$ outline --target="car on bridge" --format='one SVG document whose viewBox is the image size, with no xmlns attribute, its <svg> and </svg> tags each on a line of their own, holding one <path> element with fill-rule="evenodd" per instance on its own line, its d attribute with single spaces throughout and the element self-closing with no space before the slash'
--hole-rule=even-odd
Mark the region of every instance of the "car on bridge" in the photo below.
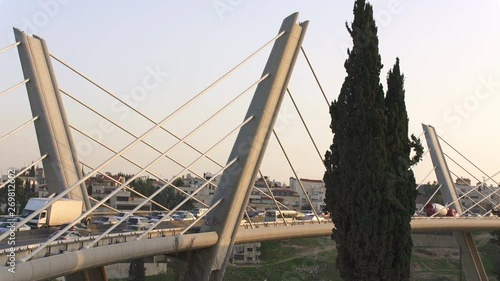
<svg viewBox="0 0 500 281">
<path fill-rule="evenodd" d="M 0 222 L 19 222 L 23 220 L 23 218 L 19 216 L 10 216 L 6 215 L 8 216 L 0 216 Z"/>
<path fill-rule="evenodd" d="M 316 214 L 312 211 L 314 210 L 303 210 L 300 212 L 304 214 L 304 216 L 313 216 Z"/>
<path fill-rule="evenodd" d="M 113 216 L 105 216 L 103 217 L 98 217 L 93 220 L 92 224 L 97 225 L 111 225 L 116 224 L 118 220 Z"/>
<path fill-rule="evenodd" d="M 115 218 L 118 220 L 120 220 L 130 212 L 119 212 L 119 213 L 115 215 Z"/>
<path fill-rule="evenodd" d="M 78 232 L 81 236 L 89 236 L 93 233 L 92 232 L 86 225 L 81 223 L 77 223 L 68 230 L 69 231 L 74 231 Z M 70 224 L 64 224 L 58 229 L 61 230 L 65 228 L 65 227 L 69 225 Z"/>
<path fill-rule="evenodd" d="M 149 219 L 149 223 L 155 223 L 159 221 L 171 221 L 175 220 L 171 217 L 165 214 L 161 214 L 161 215 L 154 217 L 153 217 Z"/>
<path fill-rule="evenodd" d="M 208 211 L 208 208 L 195 208 L 189 211 L 196 217 L 194 218 L 199 218 L 197 217 L 201 216 Z"/>
<path fill-rule="evenodd" d="M 196 219 L 194 215 L 191 212 L 187 211 L 177 211 L 173 213 L 171 217 L 172 217 L 173 220 L 180 221 L 190 220 L 194 220 Z"/>
<path fill-rule="evenodd" d="M 265 217 L 265 211 L 248 211 L 248 214 L 250 218 L 257 217 Z"/>
<path fill-rule="evenodd" d="M 164 215 L 164 213 L 159 211 L 154 211 L 152 212 L 148 215 L 145 217 L 149 220 L 150 220 L 157 217 Z"/>
<path fill-rule="evenodd" d="M 56 239 L 56 241 L 67 240 L 77 239 L 82 237 L 82 235 L 76 231 L 66 231 L 60 236 Z M 60 233 L 60 231 L 56 231 L 49 236 L 48 239 L 50 239 L 55 236 L 59 234 L 57 233 Z"/>
<path fill-rule="evenodd" d="M 15 227 L 18 223 L 18 221 L 14 221 L 8 222 L 10 221 L 3 221 L 5 222 L 0 222 L 0 234 L 2 234 L 9 231 Z M 31 227 L 25 224 L 24 224 L 18 228 L 17 231 L 27 231 L 31 230 Z"/>
<path fill-rule="evenodd" d="M 308 214 L 310 215 L 305 215 L 305 218 L 304 216 L 303 220 L 310 221 L 316 221 L 318 220 L 314 214 Z M 325 218 L 319 215 L 318 216 L 320 221 L 324 221 L 325 219 Z"/>
<path fill-rule="evenodd" d="M 146 225 L 150 222 L 149 221 L 146 217 L 133 216 L 128 218 L 127 223 L 129 225 Z"/>
<path fill-rule="evenodd" d="M 151 225 L 147 224 L 143 224 L 145 225 L 128 225 L 124 230 L 124 232 L 129 232 L 144 231 L 148 229 Z"/>
</svg>

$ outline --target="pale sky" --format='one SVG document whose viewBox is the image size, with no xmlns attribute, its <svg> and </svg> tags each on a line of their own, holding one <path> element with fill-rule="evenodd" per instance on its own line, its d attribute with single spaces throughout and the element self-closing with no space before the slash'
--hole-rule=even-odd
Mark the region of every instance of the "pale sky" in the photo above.
<svg viewBox="0 0 500 281">
<path fill-rule="evenodd" d="M 345 76 L 344 61 L 347 57 L 346 50 L 352 43 L 344 25 L 352 20 L 353 1 L 255 1 L 233 0 L 207 1 L 89 1 L 53 0 L 28 1 L 0 0 L 0 49 L 12 43 L 12 26 L 46 39 L 50 52 L 69 63 L 114 93 L 125 98 L 142 112 L 156 121 L 161 120 L 276 35 L 283 19 L 294 12 L 300 12 L 300 21 L 310 21 L 303 45 L 316 71 L 330 101 L 337 97 Z M 406 100 L 410 123 L 410 132 L 421 135 L 421 123 L 433 125 L 441 135 L 486 172 L 492 174 L 500 171 L 498 145 L 500 138 L 498 105 L 500 101 L 500 0 L 470 1 L 413 1 L 381 0 L 372 2 L 379 29 L 380 52 L 384 66 L 380 80 L 385 87 L 387 71 L 399 56 L 406 79 Z M 167 123 L 166 127 L 182 137 L 260 77 L 271 48 L 267 49 L 197 102 Z M 330 119 L 327 106 L 304 60 L 300 55 L 289 86 L 323 155 L 331 143 Z M 300 178 L 322 179 L 324 169 L 289 99 L 285 97 L 276 127 Z M 153 125 L 129 111 L 58 63 L 53 62 L 60 87 L 124 126 L 139 136 Z M 0 174 L 5 174 L 9 168 L 27 165 L 40 156 L 32 124 L 0 144 Z M 242 121 L 253 93 L 253 89 L 226 112 L 187 140 L 203 152 Z M 111 132 L 98 127 L 101 119 L 63 95 L 70 123 L 100 138 L 117 151 L 134 139 L 117 129 Z M 0 97 L 0 137 L 31 118 L 25 87 Z M 271 139 L 261 171 L 273 179 L 286 182 L 293 175 L 275 141 Z M 0 91 L 23 80 L 17 50 L 0 54 Z M 89 152 L 89 141 L 73 130 L 81 161 L 97 166 L 112 155 L 95 144 Z M 126 154 L 144 166 L 158 155 L 143 145 L 139 145 Z M 151 170 L 168 179 L 182 170 L 179 166 L 163 160 Z M 146 139 L 164 151 L 176 142 L 163 132 L 157 132 Z M 234 136 L 209 154 L 222 164 L 226 163 Z M 181 146 L 173 151 L 172 157 L 187 165 L 199 155 Z M 116 160 L 106 171 L 135 173 L 140 170 L 122 160 Z M 433 166 L 427 156 L 425 161 L 414 169 L 420 182 Z M 218 167 L 205 160 L 192 167 L 198 173 L 218 171 Z M 146 79 L 156 82 L 142 95 L 136 95 Z M 445 151 L 466 167 L 471 167 L 443 144 Z M 451 170 L 462 176 L 471 177 L 448 161 Z M 479 171 L 470 169 L 476 177 L 483 178 Z"/>
</svg>

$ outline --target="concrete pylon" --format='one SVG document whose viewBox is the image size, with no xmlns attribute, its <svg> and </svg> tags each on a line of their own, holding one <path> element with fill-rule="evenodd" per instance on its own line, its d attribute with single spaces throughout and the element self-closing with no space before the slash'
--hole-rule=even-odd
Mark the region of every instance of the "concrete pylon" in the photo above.
<svg viewBox="0 0 500 281">
<path fill-rule="evenodd" d="M 239 158 L 234 164 L 224 171 L 213 199 L 212 204 L 222 198 L 221 202 L 205 219 L 205 223 L 201 228 L 200 232 L 216 231 L 219 238 L 217 244 L 210 248 L 191 253 L 185 280 L 193 281 L 216 280 L 223 280 L 224 275 L 238 229 L 246 207 L 256 177 L 271 134 L 296 61 L 308 23 L 309 22 L 297 23 L 299 13 L 295 13 L 284 19 L 279 32 L 285 33 L 276 40 L 262 75 L 269 73 L 269 77 L 259 84 L 247 112 L 245 119 L 253 116 L 252 120 L 240 130 L 229 157 L 229 161 Z"/>
<path fill-rule="evenodd" d="M 458 199 L 453 181 L 441 147 L 434 127 L 422 124 L 423 129 L 425 133 L 426 140 L 434 167 L 436 167 L 435 172 L 438 183 L 442 185 L 441 191 L 442 193 L 444 203 L 447 204 L 453 202 L 449 207 L 454 208 L 458 214 L 463 214 L 462 205 Z M 486 273 L 478 250 L 470 232 L 453 232 L 453 235 L 458 246 L 463 249 L 462 256 L 462 265 L 468 281 L 487 281 L 488 277 Z"/>
<path fill-rule="evenodd" d="M 42 38 L 28 36 L 18 29 L 14 29 L 15 37 L 19 43 L 18 50 L 25 79 L 30 79 L 26 86 L 33 116 L 39 116 L 39 119 L 34 122 L 39 148 L 41 155 L 49 154 L 43 161 L 43 165 L 49 192 L 58 194 L 76 182 L 82 177 L 81 170 L 60 94 L 59 89 L 52 66 L 49 53 L 45 42 Z M 91 208 L 85 184 L 81 183 L 80 189 L 75 189 L 69 193 L 69 198 L 82 201 L 85 209 Z"/>
</svg>

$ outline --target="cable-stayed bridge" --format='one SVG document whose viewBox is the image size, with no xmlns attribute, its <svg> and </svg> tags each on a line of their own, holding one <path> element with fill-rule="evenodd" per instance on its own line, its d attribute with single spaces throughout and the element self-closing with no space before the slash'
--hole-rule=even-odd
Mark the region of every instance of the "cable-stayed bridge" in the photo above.
<svg viewBox="0 0 500 281">
<path fill-rule="evenodd" d="M 15 228 L 27 223 L 63 197 L 83 201 L 83 213 L 59 232 L 40 243 L 5 248 L 0 251 L 0 262 L 3 266 L 0 280 L 40 280 L 70 274 L 68 279 L 107 280 L 103 265 L 155 255 L 191 251 L 188 280 L 222 280 L 234 244 L 299 237 L 329 236 L 334 226 L 331 221 L 321 218 L 301 181 L 293 160 L 276 126 L 280 107 L 285 97 L 290 99 L 305 130 L 296 134 L 306 134 L 313 150 L 319 164 L 323 161 L 321 152 L 288 86 L 297 57 L 304 56 L 322 95 L 317 97 L 326 102 L 325 111 L 329 102 L 302 45 L 308 22 L 297 23 L 298 14 L 294 14 L 285 19 L 277 35 L 252 54 L 177 109 L 157 121 L 127 102 L 111 91 L 55 54 L 50 53 L 47 43 L 41 38 L 14 30 L 17 42 L 0 50 L 0 56 L 17 48 L 24 77 L 0 93 L 0 97 L 7 94 L 17 94 L 22 87 L 26 87 L 32 114 L 30 118 L 1 137 L 0 141 L 15 137 L 16 133 L 26 127 L 34 126 L 40 153 L 39 158 L 13 176 L 17 177 L 36 165 L 43 163 L 50 192 L 56 195 L 42 208 L 26 216 Z M 500 220 L 490 215 L 499 204 L 494 199 L 498 191 L 484 183 L 494 180 L 477 167 L 482 176 L 471 176 L 484 184 L 470 187 L 465 191 L 456 188 L 450 175 L 459 176 L 449 169 L 446 160 L 451 160 L 459 166 L 464 159 L 451 159 L 442 149 L 439 137 L 432 126 L 422 125 L 433 168 L 428 174 L 435 173 L 439 186 L 434 194 L 441 194 L 446 207 L 452 207 L 461 215 L 467 214 L 480 207 L 485 217 L 461 217 L 445 218 L 433 216 L 412 220 L 413 232 L 452 231 L 458 245 L 464 249 L 464 268 L 469 280 L 488 280 L 470 231 L 500 230 Z M 275 197 L 266 180 L 263 188 L 254 186 L 255 179 L 266 174 L 260 170 L 270 140 L 276 142 L 313 213 L 313 219 L 308 221 L 253 222 L 247 213 L 249 200 L 254 190 L 274 203 L 278 213 L 289 208 Z M 232 99 L 188 132 L 182 135 L 168 128 L 168 124 L 206 96 L 227 78 L 270 45 L 273 46 L 262 74 Z M 78 223 L 91 216 L 109 200 L 123 191 L 138 193 L 129 185 L 144 174 L 156 178 L 160 184 L 150 196 L 135 194 L 145 199 L 115 224 L 96 235 L 67 241 L 57 241 L 58 237 Z M 150 224 L 146 230 L 131 232 L 119 232 L 120 227 L 146 204 L 160 205 L 153 198 L 170 187 L 185 195 L 184 201 L 172 208 L 158 206 L 170 215 L 179 210 L 187 200 L 194 200 L 209 210 L 195 220 L 181 226 L 162 228 L 162 221 Z M 53 64 L 62 66 L 124 108 L 135 114 L 149 125 L 141 133 L 99 109 L 95 105 L 59 85 Z M 118 182 L 116 188 L 98 199 L 88 195 L 85 181 L 98 174 L 113 180 L 104 170 L 114 161 L 123 161 L 139 170 L 124 182 Z M 90 134 L 73 122 L 69 122 L 71 113 L 66 104 L 69 99 L 79 107 L 79 121 L 97 117 L 122 132 L 131 141 L 124 144 L 118 141 L 106 143 L 96 134 Z M 216 122 L 218 118 L 252 90 L 254 94 L 244 118 L 221 136 L 212 131 L 203 135 L 199 134 L 211 122 Z M 197 167 L 200 161 L 206 161 L 218 167 L 214 175 L 189 194 L 173 182 L 188 172 L 204 179 Z M 110 155 L 99 161 L 83 158 L 80 150 L 85 147 L 75 145 L 76 135 L 102 147 Z M 180 171 L 170 180 L 164 180 L 154 167 L 163 161 L 171 161 L 180 167 Z M 221 162 L 210 155 L 227 139 L 235 140 L 226 162 Z M 130 152 L 138 147 L 156 154 L 145 164 Z M 205 202 L 196 197 L 202 190 L 215 186 L 212 202 Z M 190 163 L 175 153 L 179 147 L 190 149 L 195 155 Z M 153 140 L 152 135 L 161 134 L 171 141 L 167 149 Z M 18 232 L 6 231 L 0 237 L 5 243 Z M 202 149 L 200 143 L 213 143 L 210 147 Z M 482 189 L 490 189 L 489 195 L 483 195 Z M 9 180 L 0 186 L 9 189 Z M 461 204 L 464 199 L 472 203 L 467 206 Z M 152 85 L 151 81 L 145 81 L 144 88 Z M 444 142 L 451 149 L 458 152 L 454 147 Z M 84 174 L 81 167 L 91 171 Z M 15 267 L 15 275 L 8 271 Z M 110 211 L 119 211 L 109 206 Z M 195 116 L 201 112 L 190 112 Z"/>
</svg>

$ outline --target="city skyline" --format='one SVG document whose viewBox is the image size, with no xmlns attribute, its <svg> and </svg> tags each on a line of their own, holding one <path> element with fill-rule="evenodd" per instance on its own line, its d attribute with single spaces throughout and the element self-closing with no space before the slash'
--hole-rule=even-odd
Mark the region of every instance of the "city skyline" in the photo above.
<svg viewBox="0 0 500 281">
<path fill-rule="evenodd" d="M 163 2 L 155 4 L 111 1 L 104 3 L 49 0 L 27 3 L 0 1 L 0 48 L 12 43 L 12 26 L 46 39 L 50 52 L 69 63 L 158 122 L 276 35 L 283 18 L 294 12 L 300 12 L 300 19 L 311 21 L 303 45 L 330 102 L 337 98 L 345 73 L 343 63 L 352 44 L 344 25 L 353 19 L 351 2 L 335 3 L 321 2 L 310 5 L 296 1 L 279 1 L 265 4 L 242 1 L 216 1 L 199 4 Z M 372 1 L 379 31 L 380 51 L 384 66 L 380 77 L 385 89 L 387 71 L 399 56 L 406 79 L 406 101 L 410 122 L 410 132 L 418 136 L 422 131 L 421 122 L 435 126 L 439 134 L 490 175 L 500 170 L 495 161 L 495 145 L 500 133 L 494 121 L 498 116 L 494 108 L 500 93 L 500 70 L 493 65 L 500 60 L 500 37 L 494 36 L 500 25 L 500 7 L 497 0 L 486 1 L 480 4 L 463 1 L 430 3 L 391 1 Z M 169 122 L 165 127 L 182 136 L 260 77 L 269 51 L 269 46 L 263 53 L 188 110 Z M 331 142 L 330 119 L 327 106 L 304 59 L 300 55 L 289 86 L 323 155 Z M 322 179 L 324 169 L 289 99 L 285 97 L 276 128 L 300 178 Z M 153 126 L 148 123 L 54 61 L 55 70 L 60 87 L 92 106 L 138 135 Z M 8 168 L 26 165 L 40 157 L 32 125 L 1 143 L 0 174 L 6 174 Z M 121 132 L 100 127 L 102 120 L 63 95 L 69 122 L 118 149 L 134 139 Z M 252 94 L 253 89 L 225 114 L 190 140 L 202 152 L 242 121 Z M 5 106 L 0 114 L 2 136 L 31 118 L 26 89 L 22 88 L 0 97 Z M 262 167 L 262 173 L 281 182 L 293 175 L 275 140 L 271 139 Z M 0 64 L 3 74 L 0 80 L 1 91 L 23 80 L 17 53 L 13 50 L 0 55 Z M 96 166 L 112 155 L 73 131 L 81 160 Z M 145 165 L 157 155 L 140 145 L 127 155 Z M 176 142 L 167 134 L 156 133 L 146 139 L 163 150 Z M 152 171 L 168 179 L 182 169 L 165 161 Z M 198 156 L 194 152 L 182 148 L 172 152 L 172 157 L 187 165 Z M 234 138 L 229 138 L 223 147 L 209 154 L 225 165 Z M 135 173 L 139 170 L 121 160 L 109 165 L 109 171 Z M 432 168 L 429 158 L 415 169 L 418 184 Z M 199 173 L 216 171 L 220 168 L 205 160 L 192 168 Z M 460 176 L 468 176 L 448 160 L 451 169 Z M 144 95 L 138 95 L 140 87 L 147 89 Z M 150 81 L 151 88 L 145 87 L 144 80 Z M 482 178 L 482 174 L 475 172 L 476 177 Z"/>
</svg>

